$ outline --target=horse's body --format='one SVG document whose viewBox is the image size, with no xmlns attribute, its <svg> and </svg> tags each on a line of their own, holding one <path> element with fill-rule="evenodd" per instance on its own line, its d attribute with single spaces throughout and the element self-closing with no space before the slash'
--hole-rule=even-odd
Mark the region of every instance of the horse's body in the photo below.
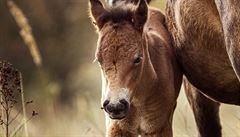
<svg viewBox="0 0 240 137">
<path fill-rule="evenodd" d="M 91 10 L 93 19 L 96 23 L 99 30 L 99 40 L 96 55 L 101 65 L 103 82 L 103 93 L 102 97 L 103 107 L 106 112 L 107 126 L 107 136 L 116 137 L 134 137 L 140 134 L 143 136 L 166 137 L 172 137 L 172 118 L 180 88 L 182 76 L 177 66 L 175 56 L 174 56 L 168 31 L 165 26 L 165 19 L 163 14 L 159 11 L 155 9 L 149 9 L 144 0 L 141 1 L 134 11 L 131 9 L 135 7 L 130 6 L 130 8 L 126 5 L 107 10 L 103 8 L 101 3 L 97 0 L 91 0 Z M 129 10 L 131 13 L 125 12 Z"/>
<path fill-rule="evenodd" d="M 175 47 L 179 61 L 188 80 L 201 90 L 207 95 L 213 99 L 220 102 L 232 104 L 236 104 L 240 105 L 240 84 L 236 74 L 233 68 L 227 53 L 224 38 L 221 21 L 218 12 L 217 8 L 213 0 L 172 0 L 172 4 L 169 0 L 168 9 L 168 22 L 169 30 L 172 34 L 175 43 Z"/>
<path fill-rule="evenodd" d="M 240 5 L 240 1 L 236 0 L 168 0 L 166 13 L 168 28 L 172 36 L 177 57 L 183 72 L 187 78 L 185 81 L 185 87 L 188 99 L 193 109 L 198 127 L 200 136 L 205 137 L 216 137 L 221 136 L 221 125 L 220 125 L 218 112 L 219 108 L 219 102 L 231 104 L 240 105 L 240 84 L 239 80 L 240 64 Z M 203 92 L 206 96 L 202 95 Z"/>
</svg>

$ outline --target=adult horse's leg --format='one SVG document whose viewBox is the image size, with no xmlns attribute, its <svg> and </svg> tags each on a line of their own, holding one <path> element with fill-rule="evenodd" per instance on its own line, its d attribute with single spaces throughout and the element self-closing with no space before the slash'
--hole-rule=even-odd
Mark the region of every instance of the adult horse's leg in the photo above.
<svg viewBox="0 0 240 137">
<path fill-rule="evenodd" d="M 240 1 L 238 0 L 215 0 L 216 5 L 219 13 L 222 24 L 223 31 L 224 33 L 226 49 L 229 56 L 231 62 L 239 80 L 240 80 Z"/>
<path fill-rule="evenodd" d="M 199 137 L 221 137 L 221 126 L 219 116 L 219 108 L 220 104 L 208 98 L 201 93 L 201 91 L 196 88 L 185 79 L 184 80 L 184 86 L 186 95 L 194 114 L 195 119 L 197 126 L 199 134 Z"/>
</svg>

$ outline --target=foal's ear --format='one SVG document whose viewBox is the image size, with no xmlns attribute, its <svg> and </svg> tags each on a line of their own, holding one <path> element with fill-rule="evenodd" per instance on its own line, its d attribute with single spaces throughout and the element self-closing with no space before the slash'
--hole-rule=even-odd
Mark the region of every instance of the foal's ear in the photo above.
<svg viewBox="0 0 240 137">
<path fill-rule="evenodd" d="M 147 20 L 148 16 L 148 6 L 145 0 L 140 0 L 140 2 L 138 4 L 134 14 L 133 19 L 135 27 L 141 31 L 143 31 L 143 29 L 144 25 Z"/>
<path fill-rule="evenodd" d="M 103 23 L 100 19 L 100 18 L 104 13 L 106 10 L 105 11 L 103 4 L 99 1 L 101 0 L 90 0 L 89 7 L 90 12 L 90 16 L 94 25 L 95 25 L 99 28 L 97 29 L 101 29 L 103 25 Z"/>
</svg>

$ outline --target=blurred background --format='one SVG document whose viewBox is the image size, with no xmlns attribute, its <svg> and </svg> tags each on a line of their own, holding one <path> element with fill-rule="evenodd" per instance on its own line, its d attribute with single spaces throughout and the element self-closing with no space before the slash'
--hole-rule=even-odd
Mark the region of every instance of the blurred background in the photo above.
<svg viewBox="0 0 240 137">
<path fill-rule="evenodd" d="M 88 0 L 16 0 L 14 1 L 19 7 L 25 15 L 32 29 L 32 31 L 42 57 L 42 67 L 37 67 L 34 63 L 28 48 L 19 33 L 20 29 L 11 13 L 7 4 L 6 0 L 0 0 L 0 58 L 9 61 L 19 70 L 23 73 L 25 97 L 30 100 L 34 100 L 33 108 L 40 114 L 28 123 L 29 136 L 36 137 L 67 137 L 87 136 L 92 137 L 96 136 L 103 137 L 105 132 L 104 112 L 100 109 L 101 85 L 100 69 L 97 64 L 93 63 L 97 38 L 97 34 L 93 25 L 91 24 L 88 13 Z M 193 137 L 197 136 L 196 128 L 191 110 L 188 104 L 183 91 L 181 91 L 174 117 L 174 135 L 177 137 Z M 221 106 L 221 113 L 223 128 L 223 135 L 226 137 L 240 137 L 240 107 L 225 105 Z M 160 8 L 164 12 L 165 0 L 156 0 L 151 3 L 152 6 Z"/>
</svg>

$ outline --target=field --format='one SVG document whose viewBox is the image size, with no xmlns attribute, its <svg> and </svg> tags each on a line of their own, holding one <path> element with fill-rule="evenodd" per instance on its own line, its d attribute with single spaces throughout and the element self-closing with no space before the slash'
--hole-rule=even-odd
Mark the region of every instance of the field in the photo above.
<svg viewBox="0 0 240 137">
<path fill-rule="evenodd" d="M 37 0 L 13 1 L 18 8 L 14 9 L 6 0 L 0 1 L 0 14 L 2 18 L 0 22 L 0 59 L 6 60 L 12 63 L 18 70 L 22 72 L 23 80 L 24 95 L 26 100 L 33 100 L 33 104 L 26 108 L 26 116 L 30 118 L 33 110 L 39 114 L 27 123 L 28 134 L 25 127 L 14 136 L 19 137 L 23 136 L 36 137 L 103 137 L 105 132 L 104 112 L 100 109 L 101 85 L 100 69 L 97 63 L 93 63 L 97 38 L 97 34 L 88 16 L 88 0 Z M 173 125 L 175 137 L 197 137 L 197 132 L 192 112 L 182 89 L 178 100 L 178 104 L 174 116 L 174 121 Z M 240 107 L 229 105 L 221 105 L 221 121 L 223 129 L 223 137 L 240 137 Z M 19 116 L 11 126 L 9 131 L 14 132 L 24 116 L 22 111 Z M 164 11 L 165 0 L 155 0 L 151 5 L 160 8 Z M 12 113 L 12 117 L 16 114 L 18 109 L 21 108 L 21 104 L 15 106 Z M 0 127 L 0 137 L 4 137 L 4 129 Z M 14 10 L 20 10 L 23 15 L 15 14 Z"/>
</svg>

